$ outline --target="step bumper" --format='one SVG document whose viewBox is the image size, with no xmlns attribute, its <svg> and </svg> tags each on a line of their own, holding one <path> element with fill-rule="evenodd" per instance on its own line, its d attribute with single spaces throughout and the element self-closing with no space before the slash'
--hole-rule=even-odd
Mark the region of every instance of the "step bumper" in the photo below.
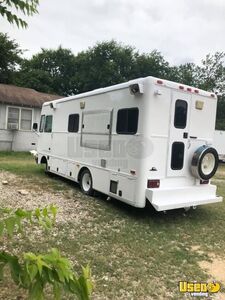
<svg viewBox="0 0 225 300">
<path fill-rule="evenodd" d="M 210 185 L 203 185 L 187 187 L 168 188 L 150 189 L 146 189 L 146 197 L 157 211 L 162 211 L 181 208 L 185 208 L 212 203 L 221 202 L 224 198 L 216 196 L 216 191 L 217 187 L 214 185 L 208 184 Z"/>
</svg>

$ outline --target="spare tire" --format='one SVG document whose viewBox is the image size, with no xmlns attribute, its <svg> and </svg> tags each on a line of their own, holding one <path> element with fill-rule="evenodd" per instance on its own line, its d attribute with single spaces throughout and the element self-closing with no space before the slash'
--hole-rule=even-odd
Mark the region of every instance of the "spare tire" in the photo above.
<svg viewBox="0 0 225 300">
<path fill-rule="evenodd" d="M 204 180 L 208 180 L 213 177 L 217 170 L 219 162 L 219 158 L 216 149 L 213 148 L 205 145 L 203 145 L 196 150 L 193 156 L 191 164 L 191 171 L 194 177 Z"/>
</svg>

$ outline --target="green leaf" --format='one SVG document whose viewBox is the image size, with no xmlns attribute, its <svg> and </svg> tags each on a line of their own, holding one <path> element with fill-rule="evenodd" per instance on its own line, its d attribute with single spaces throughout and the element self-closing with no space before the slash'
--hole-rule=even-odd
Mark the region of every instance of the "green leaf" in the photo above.
<svg viewBox="0 0 225 300">
<path fill-rule="evenodd" d="M 12 237 L 14 229 L 16 221 L 15 223 L 15 217 L 10 217 L 6 219 L 5 218 L 5 223 L 6 229 L 10 237 L 11 235 Z"/>
<path fill-rule="evenodd" d="M 50 210 L 52 214 L 54 219 L 56 218 L 56 213 L 57 215 L 58 208 L 51 204 L 50 206 Z"/>
<path fill-rule="evenodd" d="M 37 265 L 33 264 L 31 264 L 27 266 L 28 273 L 30 277 L 30 280 L 33 281 L 36 276 L 38 272 L 38 270 Z"/>
<path fill-rule="evenodd" d="M 33 261 L 37 260 L 37 256 L 33 253 L 31 252 L 27 252 L 29 253 L 24 253 L 24 257 L 26 261 L 27 260 Z"/>
<path fill-rule="evenodd" d="M 4 280 L 3 279 L 3 273 L 5 265 L 5 263 L 0 263 L 0 281 Z"/>
<path fill-rule="evenodd" d="M 53 285 L 53 292 L 55 300 L 60 300 L 61 298 L 62 288 L 60 284 L 56 282 L 54 282 Z"/>
<path fill-rule="evenodd" d="M 43 216 L 46 217 L 48 216 L 48 212 L 47 207 L 45 207 L 42 212 Z"/>
<path fill-rule="evenodd" d="M 41 213 L 39 208 L 35 209 L 35 210 L 34 214 L 39 221 L 41 214 Z"/>
<path fill-rule="evenodd" d="M 4 229 L 4 222 L 2 221 L 0 221 L 0 238 L 2 236 Z"/>
<path fill-rule="evenodd" d="M 16 284 L 19 284 L 20 280 L 21 266 L 20 266 L 18 257 L 15 256 L 11 258 L 10 264 L 11 274 L 12 278 Z"/>
<path fill-rule="evenodd" d="M 40 281 L 37 281 L 30 287 L 29 292 L 29 299 L 34 300 L 40 300 L 44 299 L 43 290 L 43 286 Z"/>
</svg>

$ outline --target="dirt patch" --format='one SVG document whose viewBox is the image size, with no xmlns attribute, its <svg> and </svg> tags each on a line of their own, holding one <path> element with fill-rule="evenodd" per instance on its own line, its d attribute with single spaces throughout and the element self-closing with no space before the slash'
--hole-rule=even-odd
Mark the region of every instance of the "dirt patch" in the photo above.
<svg viewBox="0 0 225 300">
<path fill-rule="evenodd" d="M 225 287 L 225 260 L 220 258 L 214 258 L 211 262 L 209 261 L 203 261 L 199 262 L 200 267 L 206 271 L 210 276 L 213 280 L 217 280 L 223 284 Z"/>
<path fill-rule="evenodd" d="M 206 271 L 212 281 L 214 281 L 218 282 L 222 285 L 223 293 L 219 292 L 218 294 L 213 295 L 213 299 L 224 300 L 225 300 L 224 288 L 225 286 L 225 259 L 219 258 L 214 256 L 216 255 L 212 254 L 210 256 L 212 260 L 213 261 L 201 261 L 199 262 L 199 266 L 205 271 Z"/>
</svg>

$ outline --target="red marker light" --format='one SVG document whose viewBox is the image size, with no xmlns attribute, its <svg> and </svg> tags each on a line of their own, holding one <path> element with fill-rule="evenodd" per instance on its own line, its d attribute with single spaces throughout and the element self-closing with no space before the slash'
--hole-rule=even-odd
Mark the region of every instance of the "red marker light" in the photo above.
<svg viewBox="0 0 225 300">
<path fill-rule="evenodd" d="M 158 85 L 159 84 L 163 84 L 163 81 L 161 80 L 157 80 Z"/>
<path fill-rule="evenodd" d="M 184 90 L 184 86 L 181 86 L 180 84 L 179 89 Z"/>
<path fill-rule="evenodd" d="M 199 93 L 199 90 L 195 89 L 194 91 L 195 93 Z"/>
<path fill-rule="evenodd" d="M 187 91 L 191 92 L 193 90 L 191 88 L 187 88 Z"/>
<path fill-rule="evenodd" d="M 159 179 L 156 179 L 152 180 L 148 180 L 147 183 L 147 188 L 159 188 L 160 186 L 160 180 Z"/>
</svg>

